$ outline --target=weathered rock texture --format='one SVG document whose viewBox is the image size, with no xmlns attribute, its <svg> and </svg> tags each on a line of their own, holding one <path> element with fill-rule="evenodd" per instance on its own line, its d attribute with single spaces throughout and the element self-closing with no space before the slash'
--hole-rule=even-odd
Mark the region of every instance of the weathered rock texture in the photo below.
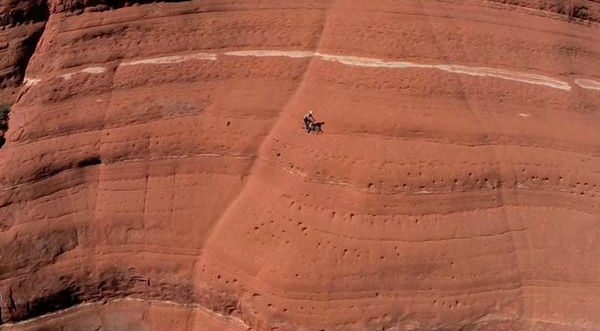
<svg viewBox="0 0 600 331">
<path fill-rule="evenodd" d="M 600 6 L 597 1 L 495 1 L 277 0 L 267 1 L 217 0 L 150 3 L 146 1 L 1 1 L 0 6 L 0 78 L 2 103 L 13 103 L 4 146 L 0 150 L 0 323 L 3 330 L 82 329 L 133 329 L 434 330 L 438 329 L 591 330 L 599 329 L 600 237 Z M 325 135 L 308 135 L 300 130 L 302 114 L 311 107 L 325 123 Z"/>
</svg>

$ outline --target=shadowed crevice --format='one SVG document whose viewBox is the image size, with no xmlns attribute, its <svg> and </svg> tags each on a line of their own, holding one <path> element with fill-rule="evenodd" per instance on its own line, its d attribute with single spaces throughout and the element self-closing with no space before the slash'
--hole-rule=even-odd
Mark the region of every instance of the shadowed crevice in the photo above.
<svg viewBox="0 0 600 331">
<path fill-rule="evenodd" d="M 102 160 L 98 157 L 89 157 L 91 158 L 87 158 L 78 162 L 77 167 L 80 168 L 91 166 L 98 165 L 102 163 Z"/>
<path fill-rule="evenodd" d="M 5 133 L 8 129 L 8 122 L 10 110 L 10 105 L 6 104 L 0 104 L 0 150 L 6 142 Z"/>
<path fill-rule="evenodd" d="M 0 6 L 0 30 L 2 30 L 5 42 L 0 48 L 0 58 L 3 58 L 0 72 L 0 89 L 16 89 L 24 83 L 25 73 L 39 41 L 45 29 L 46 23 L 49 17 L 49 7 L 45 0 L 33 0 L 29 1 L 21 1 L 14 4 L 14 7 L 6 7 Z M 9 99 L 0 100 L 0 102 L 7 102 L 14 103 L 18 96 Z"/>
<path fill-rule="evenodd" d="M 12 27 L 16 25 L 48 21 L 47 20 L 49 16 L 48 0 L 31 0 L 27 1 L 20 1 L 15 3 L 13 7 L 6 7 L 2 12 L 0 9 L 0 26 Z"/>
<path fill-rule="evenodd" d="M 167 3 L 174 2 L 188 2 L 192 0 L 113 0 L 115 1 L 107 0 L 95 0 L 91 1 L 87 0 L 72 0 L 62 2 L 51 7 L 51 13 L 56 13 L 71 12 L 77 14 L 81 13 L 84 11 L 90 11 L 95 12 L 116 9 L 137 5 L 161 2 Z"/>
<path fill-rule="evenodd" d="M 16 64 L 16 68 L 19 80 L 22 84 L 28 66 L 35 52 L 38 43 L 44 33 L 46 24 L 44 24 L 41 28 L 33 33 L 29 36 L 22 42 L 21 49 L 21 55 L 18 60 Z"/>
</svg>

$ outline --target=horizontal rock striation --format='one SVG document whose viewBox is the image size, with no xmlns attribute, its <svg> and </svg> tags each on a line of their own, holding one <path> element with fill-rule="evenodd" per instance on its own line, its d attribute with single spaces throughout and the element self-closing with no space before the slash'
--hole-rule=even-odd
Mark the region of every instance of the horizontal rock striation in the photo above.
<svg viewBox="0 0 600 331">
<path fill-rule="evenodd" d="M 0 156 L 0 330 L 82 329 L 133 329 L 438 330 L 442 329 L 595 330 L 600 325 L 598 292 L 600 216 L 600 130 L 600 38 L 595 1 L 580 1 L 587 9 L 585 18 L 576 10 L 570 20 L 547 14 L 553 11 L 536 2 L 503 3 L 472 1 L 222 1 L 98 1 L 0 2 L 2 29 L 0 36 L 0 103 L 13 103 Z M 325 134 L 309 135 L 301 130 L 301 116 L 310 108 L 324 124 Z"/>
</svg>

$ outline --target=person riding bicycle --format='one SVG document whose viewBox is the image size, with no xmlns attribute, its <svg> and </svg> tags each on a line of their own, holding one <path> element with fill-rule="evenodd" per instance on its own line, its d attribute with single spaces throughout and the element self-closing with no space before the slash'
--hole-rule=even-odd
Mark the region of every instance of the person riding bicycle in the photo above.
<svg viewBox="0 0 600 331">
<path fill-rule="evenodd" d="M 312 110 L 308 112 L 310 113 L 304 115 L 303 119 L 305 127 L 305 129 L 308 131 L 306 132 L 310 132 L 312 128 L 312 126 L 315 122 L 315 118 L 314 118 Z"/>
</svg>

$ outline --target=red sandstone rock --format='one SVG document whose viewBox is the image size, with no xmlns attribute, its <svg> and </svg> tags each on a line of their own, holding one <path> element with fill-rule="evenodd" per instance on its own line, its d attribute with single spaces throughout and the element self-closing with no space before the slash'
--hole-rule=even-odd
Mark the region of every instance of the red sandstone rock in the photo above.
<svg viewBox="0 0 600 331">
<path fill-rule="evenodd" d="M 544 2 L 525 2 L 510 6 L 478 1 L 208 1 L 142 4 L 132 1 L 98 1 L 0 2 L 5 26 L 0 38 L 2 97 L 13 103 L 6 143 L 0 150 L 0 317 L 2 330 L 76 329 L 303 330 L 437 329 L 594 330 L 598 328 L 599 220 L 600 32 L 597 3 L 583 0 L 574 18 Z M 326 123 L 324 135 L 308 135 L 301 131 L 301 116 L 310 108 Z M 44 30 L 32 53 L 22 51 L 25 40 Z M 16 95 L 10 89 L 27 77 Z M 32 8 L 49 15 L 41 20 Z"/>
</svg>

